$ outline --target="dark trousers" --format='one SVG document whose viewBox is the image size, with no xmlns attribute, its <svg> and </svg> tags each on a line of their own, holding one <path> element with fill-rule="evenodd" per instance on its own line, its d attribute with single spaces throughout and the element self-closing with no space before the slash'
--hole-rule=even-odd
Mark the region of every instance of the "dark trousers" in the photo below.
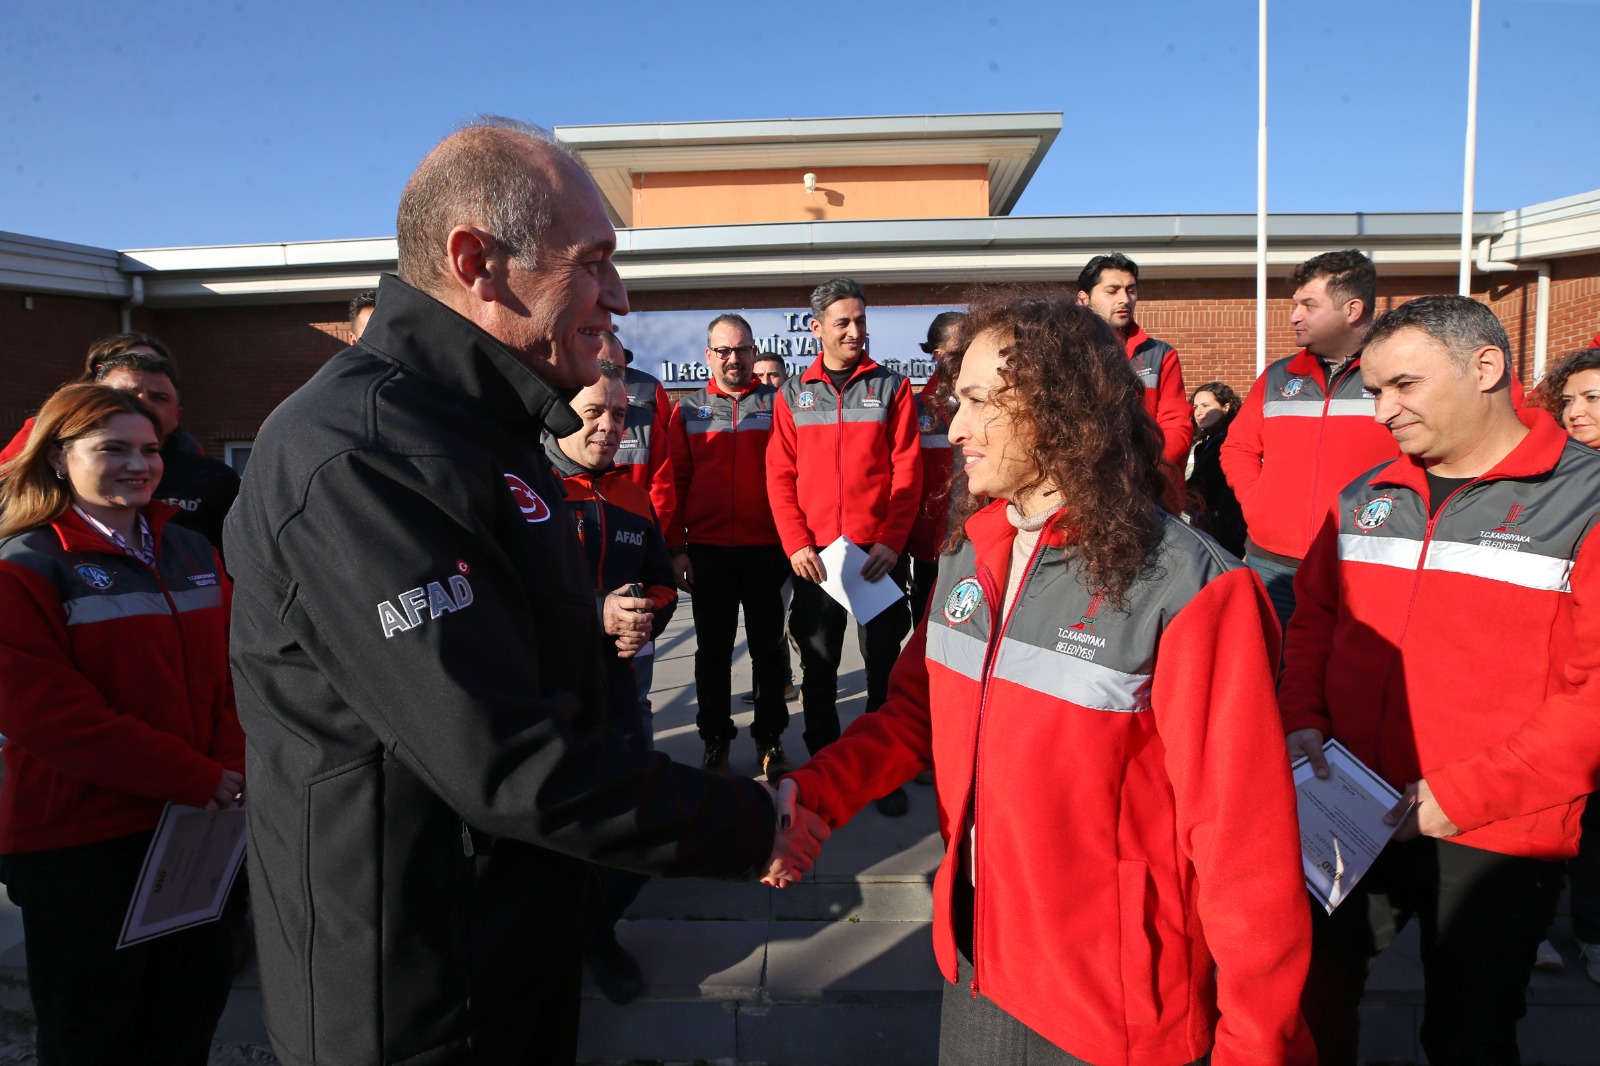
<svg viewBox="0 0 1600 1066">
<path fill-rule="evenodd" d="M 1581 835 L 1578 855 L 1568 863 L 1568 877 L 1571 890 L 1571 907 L 1573 932 L 1576 939 L 1586 944 L 1600 944 L 1600 798 L 1591 794 L 1581 820 Z"/>
<path fill-rule="evenodd" d="M 840 736 L 837 708 L 837 675 L 849 616 L 846 610 L 811 581 L 795 579 L 789 629 L 799 649 L 803 674 L 802 703 L 805 723 L 804 742 L 812 755 Z M 859 647 L 865 662 L 867 682 L 866 711 L 873 712 L 887 699 L 889 674 L 899 654 L 902 642 L 910 631 L 910 609 L 904 597 L 865 624 L 857 626 Z M 893 570 L 880 581 L 894 581 L 899 589 L 904 590 L 909 558 L 903 555 Z"/>
<path fill-rule="evenodd" d="M 694 574 L 692 605 L 696 639 L 694 674 L 698 709 L 695 725 L 704 742 L 730 742 L 737 734 L 731 707 L 731 663 L 737 635 L 739 611 L 743 605 L 747 645 L 750 653 L 755 696 L 755 716 L 751 734 L 759 745 L 778 743 L 789 723 L 785 695 L 790 669 L 784 634 L 784 607 L 780 591 L 791 570 L 779 546 L 725 547 L 690 544 L 688 551 Z"/>
<path fill-rule="evenodd" d="M 21 909 L 26 943 L 28 980 L 37 1026 L 37 1058 L 40 1066 L 138 1066 L 205 1066 L 213 1034 L 230 991 L 232 932 L 240 910 L 229 906 L 219 921 L 168 934 L 118 951 L 115 947 L 152 834 L 146 832 L 89 845 L 7 856 L 0 863 L 11 900 Z"/>
<path fill-rule="evenodd" d="M 1286 636 L 1289 622 L 1295 605 L 1294 580 L 1296 569 L 1251 553 L 1247 552 L 1244 560 L 1246 565 L 1261 577 L 1278 620 L 1282 634 Z"/>
<path fill-rule="evenodd" d="M 911 566 L 911 577 L 908 592 L 911 617 L 911 625 L 913 629 L 925 618 L 928 599 L 937 585 L 938 571 L 938 561 L 926 561 L 913 558 Z"/>
<path fill-rule="evenodd" d="M 1354 1066 L 1360 1037 L 1358 1008 L 1372 960 L 1414 916 L 1419 921 L 1425 992 L 1421 1042 L 1430 1062 L 1458 1066 L 1515 1066 L 1519 1061 L 1515 1027 L 1525 1012 L 1525 993 L 1537 948 L 1553 915 L 1561 877 L 1562 864 L 1500 854 L 1425 838 L 1389 846 L 1344 903 L 1330 916 L 1313 902 L 1312 962 L 1301 1004 L 1323 1066 Z"/>
<path fill-rule="evenodd" d="M 1093 1066 L 1047 1040 L 983 995 L 973 996 L 969 988 L 974 976 L 974 968 L 967 951 L 958 950 L 958 981 L 953 985 L 945 984 L 942 995 L 939 1055 L 939 1066 Z M 1209 1062 L 1208 1054 L 1190 1066 L 1197 1066 Z"/>
</svg>

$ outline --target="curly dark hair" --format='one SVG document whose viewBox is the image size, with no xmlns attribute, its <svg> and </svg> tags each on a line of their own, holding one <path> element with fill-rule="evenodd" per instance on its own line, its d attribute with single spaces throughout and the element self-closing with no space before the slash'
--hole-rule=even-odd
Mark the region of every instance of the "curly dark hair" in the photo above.
<svg viewBox="0 0 1600 1066">
<path fill-rule="evenodd" d="M 1053 521 L 1082 561 L 1087 585 L 1105 591 L 1118 610 L 1160 539 L 1161 504 L 1168 482 L 1163 472 L 1160 430 L 1144 408 L 1140 383 L 1108 325 L 1067 291 L 1008 288 L 978 291 L 962 327 L 959 346 L 943 357 L 938 403 L 949 404 L 967 347 L 986 332 L 1002 334 L 1002 387 L 989 398 L 1008 406 L 1025 427 L 1037 476 L 1020 490 L 1025 494 L 1048 485 L 1064 505 Z M 951 486 L 952 530 L 944 551 L 954 551 L 965 540 L 964 521 L 988 501 L 970 495 L 959 472 Z"/>
<path fill-rule="evenodd" d="M 1569 353 L 1558 366 L 1545 376 L 1529 398 L 1529 405 L 1544 408 L 1564 429 L 1562 394 L 1572 374 L 1588 370 L 1600 370 L 1600 347 Z"/>
</svg>

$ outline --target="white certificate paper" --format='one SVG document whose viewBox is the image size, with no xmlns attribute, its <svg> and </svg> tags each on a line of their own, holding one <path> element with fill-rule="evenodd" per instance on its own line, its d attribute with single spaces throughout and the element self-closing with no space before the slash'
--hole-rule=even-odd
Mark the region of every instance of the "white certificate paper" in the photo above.
<svg viewBox="0 0 1600 1066">
<path fill-rule="evenodd" d="M 119 949 L 176 931 L 219 919 L 244 857 L 246 836 L 246 812 L 241 806 L 210 812 L 190 806 L 168 803 L 153 836 L 117 945 Z"/>
<path fill-rule="evenodd" d="M 1331 775 L 1326 780 L 1315 777 L 1308 757 L 1293 763 L 1304 870 L 1308 887 L 1331 915 L 1371 866 L 1398 827 L 1387 826 L 1382 818 L 1400 799 L 1400 794 L 1358 760 L 1335 739 L 1323 744 Z"/>
<path fill-rule="evenodd" d="M 861 576 L 861 570 L 868 560 L 868 554 L 845 538 L 841 537 L 818 553 L 826 575 L 819 586 L 835 600 L 846 608 L 859 624 L 865 624 L 903 597 L 903 591 L 886 575 L 871 583 Z"/>
</svg>

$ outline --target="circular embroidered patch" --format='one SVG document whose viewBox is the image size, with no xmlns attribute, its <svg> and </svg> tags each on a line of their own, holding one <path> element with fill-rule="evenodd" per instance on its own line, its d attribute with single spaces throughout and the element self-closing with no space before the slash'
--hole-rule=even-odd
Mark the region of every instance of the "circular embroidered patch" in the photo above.
<svg viewBox="0 0 1600 1066">
<path fill-rule="evenodd" d="M 1391 515 L 1394 507 L 1394 499 L 1386 494 L 1365 504 L 1355 512 L 1354 523 L 1357 528 L 1367 532 L 1373 530 L 1384 524 Z"/>
<path fill-rule="evenodd" d="M 942 612 L 945 619 L 952 625 L 964 624 L 970 619 L 982 602 L 983 596 L 981 585 L 974 577 L 969 577 L 957 583 L 948 596 Z"/>
<path fill-rule="evenodd" d="M 1281 387 L 1280 394 L 1285 398 L 1291 398 L 1303 391 L 1306 383 L 1303 378 L 1292 378 Z"/>
<path fill-rule="evenodd" d="M 797 400 L 797 407 L 802 410 L 812 409 L 815 405 L 816 399 L 814 392 L 808 390 L 798 393 Z"/>
<path fill-rule="evenodd" d="M 74 571 L 85 584 L 97 590 L 103 590 L 111 588 L 115 583 L 115 577 L 109 570 L 97 564 L 83 563 L 75 566 Z"/>
<path fill-rule="evenodd" d="M 930 433 L 934 431 L 936 423 L 932 414 L 924 413 L 919 416 L 918 424 L 920 433 Z"/>
<path fill-rule="evenodd" d="M 707 420 L 711 419 L 713 415 L 713 411 L 711 405 L 702 405 L 697 408 L 696 413 L 698 419 Z"/>
</svg>

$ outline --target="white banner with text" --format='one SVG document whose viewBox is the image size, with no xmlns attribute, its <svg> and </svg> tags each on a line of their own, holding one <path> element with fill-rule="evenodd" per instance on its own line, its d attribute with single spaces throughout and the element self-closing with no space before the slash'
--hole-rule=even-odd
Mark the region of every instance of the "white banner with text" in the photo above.
<svg viewBox="0 0 1600 1066">
<path fill-rule="evenodd" d="M 694 311 L 640 311 L 616 320 L 618 333 L 625 347 L 634 353 L 634 366 L 658 377 L 668 389 L 695 388 L 709 377 L 704 355 L 707 325 L 720 312 L 698 310 Z M 933 359 L 920 350 L 931 321 L 941 312 L 965 309 L 954 305 L 868 306 L 868 352 L 876 362 L 909 377 L 915 383 L 923 383 L 935 370 Z M 810 329 L 812 316 L 808 310 L 776 309 L 732 309 L 750 323 L 756 344 L 763 354 L 776 354 L 784 360 L 791 376 L 804 370 L 820 354 L 820 343 Z"/>
</svg>

